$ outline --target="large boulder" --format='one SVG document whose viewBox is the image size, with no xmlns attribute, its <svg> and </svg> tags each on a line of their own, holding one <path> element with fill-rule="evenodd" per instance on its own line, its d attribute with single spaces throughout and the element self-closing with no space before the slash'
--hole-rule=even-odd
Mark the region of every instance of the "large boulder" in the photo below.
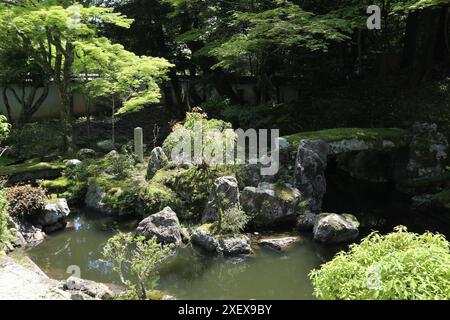
<svg viewBox="0 0 450 320">
<path fill-rule="evenodd" d="M 115 146 L 112 140 L 102 140 L 104 141 L 99 141 L 96 145 L 99 151 L 106 154 L 114 150 L 115 150 Z"/>
<path fill-rule="evenodd" d="M 227 256 L 244 255 L 252 253 L 250 242 L 250 240 L 247 236 L 243 235 L 241 236 L 222 238 L 219 239 L 219 251 L 223 253 L 223 254 Z"/>
<path fill-rule="evenodd" d="M 178 218 L 176 214 L 170 207 L 166 207 L 161 211 L 155 214 L 151 215 L 139 223 L 136 234 L 144 236 L 146 239 L 150 239 L 156 237 L 158 242 L 164 244 L 174 244 L 178 246 L 182 243 L 181 227 Z"/>
<path fill-rule="evenodd" d="M 296 186 L 301 192 L 304 199 L 307 199 L 308 203 L 308 207 L 312 212 L 317 213 L 321 211 L 323 197 L 326 192 L 326 187 L 325 170 L 327 166 L 328 145 L 326 142 L 319 140 L 301 140 L 299 144 L 295 165 L 295 180 Z"/>
<path fill-rule="evenodd" d="M 447 138 L 442 133 L 438 132 L 437 125 L 435 124 L 421 123 L 416 123 L 413 127 L 412 131 L 413 133 L 409 149 L 409 162 L 407 166 L 407 170 L 408 178 L 413 180 L 417 179 L 430 178 L 443 174 L 448 163 L 449 145 Z"/>
<path fill-rule="evenodd" d="M 10 217 L 9 221 L 9 225 L 12 236 L 11 243 L 13 247 L 27 248 L 31 248 L 38 245 L 44 241 L 46 237 L 46 235 L 41 228 L 37 228 L 27 221 L 20 219 Z"/>
<path fill-rule="evenodd" d="M 225 211 L 233 207 L 240 206 L 239 191 L 238 183 L 235 177 L 229 176 L 224 176 L 216 179 L 209 195 L 209 198 L 202 216 L 202 222 L 205 223 L 216 222 L 219 218 L 219 214 L 220 210 Z"/>
<path fill-rule="evenodd" d="M 68 291 L 74 295 L 74 294 L 78 293 L 80 297 L 84 297 L 86 295 L 89 297 L 96 299 L 101 299 L 103 300 L 111 298 L 113 294 L 109 287 L 104 284 L 79 278 L 74 276 L 72 276 L 66 280 L 63 286 L 64 290 Z"/>
<path fill-rule="evenodd" d="M 147 177 L 148 179 L 152 178 L 157 171 L 165 167 L 168 163 L 168 158 L 161 147 L 156 147 L 151 151 L 148 166 L 147 173 Z"/>
<path fill-rule="evenodd" d="M 91 149 L 86 148 L 84 149 L 80 149 L 77 153 L 77 158 L 81 160 L 91 159 L 96 157 L 96 153 L 95 151 Z"/>
<path fill-rule="evenodd" d="M 257 187 L 245 187 L 241 195 L 241 202 L 244 210 L 252 219 L 253 224 L 260 227 L 271 227 L 280 224 L 294 224 L 296 220 L 298 205 L 301 199 L 301 195 L 299 190 L 289 185 L 279 185 L 266 183 L 262 183 Z"/>
<path fill-rule="evenodd" d="M 252 253 L 251 244 L 250 240 L 247 236 L 243 235 L 229 236 L 222 236 L 213 234 L 210 229 L 211 225 L 203 225 L 195 229 L 191 237 L 191 242 L 205 251 L 211 253 L 220 253 L 226 256 L 246 255 Z"/>
<path fill-rule="evenodd" d="M 42 227 L 45 232 L 50 233 L 62 229 L 66 226 L 66 217 L 70 214 L 70 210 L 66 199 L 60 198 L 61 199 L 51 200 L 45 204 L 43 211 L 39 214 L 35 215 L 35 219 L 34 223 L 38 226 Z"/>
<path fill-rule="evenodd" d="M 344 243 L 349 242 L 354 240 L 358 237 L 359 233 L 359 223 L 357 219 L 353 215 L 347 214 L 322 214 L 314 227 L 314 239 L 321 242 L 328 243 Z"/>
</svg>

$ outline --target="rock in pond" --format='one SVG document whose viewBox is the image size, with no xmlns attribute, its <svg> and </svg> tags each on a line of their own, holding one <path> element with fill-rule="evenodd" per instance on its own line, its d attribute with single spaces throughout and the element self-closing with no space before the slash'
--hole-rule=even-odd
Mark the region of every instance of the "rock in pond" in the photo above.
<svg viewBox="0 0 450 320">
<path fill-rule="evenodd" d="M 83 300 L 91 298 L 104 300 L 112 297 L 113 293 L 107 285 L 100 283 L 83 279 L 73 276 L 72 276 L 66 280 L 63 286 L 65 290 L 72 294 L 72 299 Z"/>
<path fill-rule="evenodd" d="M 174 244 L 178 246 L 182 243 L 181 227 L 178 218 L 176 214 L 170 207 L 166 207 L 161 211 L 148 217 L 140 222 L 136 232 L 137 235 L 145 236 L 146 239 L 151 239 L 152 237 L 156 237 L 158 242 L 164 244 Z"/>
<path fill-rule="evenodd" d="M 299 190 L 289 185 L 279 185 L 266 183 L 262 183 L 257 187 L 245 187 L 241 195 L 241 200 L 242 206 L 245 212 L 253 218 L 253 224 L 262 227 L 271 227 L 280 224 L 295 224 L 298 205 L 301 199 L 301 195 Z"/>
<path fill-rule="evenodd" d="M 273 249 L 279 251 L 283 251 L 285 250 L 292 245 L 300 240 L 300 238 L 298 237 L 283 237 L 281 238 L 272 238 L 262 239 L 258 241 L 259 245 Z"/>
<path fill-rule="evenodd" d="M 66 219 L 70 212 L 66 199 L 60 198 L 61 199 L 51 200 L 46 203 L 43 211 L 35 216 L 34 224 L 42 227 L 45 232 L 49 233 L 65 228 L 66 224 Z"/>
<path fill-rule="evenodd" d="M 319 213 L 321 210 L 323 197 L 326 192 L 326 187 L 325 170 L 327 166 L 328 144 L 321 140 L 300 140 L 295 163 L 295 183 L 297 188 L 301 191 L 303 198 L 308 200 L 308 208 L 314 213 Z"/>
<path fill-rule="evenodd" d="M 168 163 L 168 158 L 161 147 L 156 147 L 151 151 L 148 165 L 147 174 L 147 179 L 150 179 L 154 176 L 157 171 L 165 167 Z"/>
<path fill-rule="evenodd" d="M 202 223 L 209 223 L 217 221 L 219 218 L 219 210 L 225 211 L 231 208 L 236 206 L 240 207 L 239 191 L 238 182 L 235 177 L 229 176 L 224 176 L 216 179 L 209 195 L 208 201 L 202 217 Z"/>
<path fill-rule="evenodd" d="M 215 235 L 211 233 L 209 225 L 204 225 L 197 228 L 193 233 L 191 237 L 191 242 L 207 252 L 214 253 L 221 253 L 226 256 L 246 255 L 252 253 L 250 238 L 244 235 L 230 236 L 225 236 Z"/>
<path fill-rule="evenodd" d="M 342 243 L 349 242 L 354 240 L 358 237 L 359 233 L 358 229 L 360 225 L 356 217 L 350 214 L 336 214 L 333 213 L 329 214 L 321 214 L 314 228 L 313 234 L 315 240 L 326 243 Z"/>
<path fill-rule="evenodd" d="M 219 239 L 219 251 L 223 253 L 223 254 L 227 256 L 244 255 L 251 254 L 252 252 L 250 241 L 249 237 L 242 235 L 243 236 L 228 237 Z"/>
<path fill-rule="evenodd" d="M 191 238 L 191 242 L 196 245 L 208 252 L 216 252 L 218 251 L 219 243 L 217 239 L 213 236 L 208 227 L 204 226 L 200 226 L 192 233 Z"/>
</svg>

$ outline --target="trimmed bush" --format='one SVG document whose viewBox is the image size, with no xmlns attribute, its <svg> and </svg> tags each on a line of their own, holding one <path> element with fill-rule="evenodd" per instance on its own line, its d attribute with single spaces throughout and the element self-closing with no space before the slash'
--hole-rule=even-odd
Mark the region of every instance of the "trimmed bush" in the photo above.
<svg viewBox="0 0 450 320">
<path fill-rule="evenodd" d="M 321 266 L 321 268 L 310 273 L 310 277 L 313 283 L 315 296 L 321 299 L 332 300 L 419 300 L 450 299 L 450 243 L 441 235 L 428 232 L 422 235 L 408 232 L 405 227 L 397 227 L 394 232 L 384 236 L 375 232 L 367 237 L 359 244 L 351 245 L 349 252 L 341 252 L 331 261 Z"/>
<path fill-rule="evenodd" d="M 41 187 L 33 187 L 30 185 L 22 185 L 20 186 L 15 186 L 9 189 L 6 193 L 6 197 L 8 201 L 9 207 L 9 211 L 12 216 L 16 216 L 20 217 L 29 216 L 40 212 L 44 207 L 47 199 L 46 190 Z"/>
</svg>

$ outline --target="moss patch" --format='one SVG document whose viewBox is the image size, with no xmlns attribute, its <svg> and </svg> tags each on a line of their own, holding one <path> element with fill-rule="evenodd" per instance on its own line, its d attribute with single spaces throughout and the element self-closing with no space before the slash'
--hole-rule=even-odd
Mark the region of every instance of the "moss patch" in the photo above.
<svg viewBox="0 0 450 320">
<path fill-rule="evenodd" d="M 60 177 L 60 178 L 53 180 L 43 180 L 39 182 L 40 185 L 46 188 L 51 191 L 55 190 L 56 191 L 60 190 L 64 190 L 68 188 L 70 186 L 71 182 L 65 177 Z"/>
<path fill-rule="evenodd" d="M 29 173 L 41 171 L 54 170 L 62 170 L 66 167 L 63 163 L 59 162 L 47 163 L 49 162 L 26 162 L 26 163 L 14 165 L 0 167 L 0 175 L 11 175 L 25 173 Z"/>
<path fill-rule="evenodd" d="M 347 140 L 356 139 L 368 142 L 377 143 L 381 143 L 384 141 L 391 141 L 396 145 L 401 143 L 403 139 L 408 133 L 406 130 L 394 128 L 336 128 L 311 132 L 303 132 L 284 137 L 292 144 L 296 147 L 302 139 L 321 140 L 328 142 L 336 142 L 342 140 Z"/>
</svg>

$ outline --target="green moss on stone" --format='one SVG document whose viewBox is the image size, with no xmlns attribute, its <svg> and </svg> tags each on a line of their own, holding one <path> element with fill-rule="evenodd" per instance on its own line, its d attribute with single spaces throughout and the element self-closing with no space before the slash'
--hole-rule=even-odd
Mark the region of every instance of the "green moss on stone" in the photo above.
<svg viewBox="0 0 450 320">
<path fill-rule="evenodd" d="M 53 180 L 44 180 L 39 182 L 40 185 L 50 190 L 63 190 L 68 188 L 71 183 L 66 177 L 60 177 L 60 178 Z"/>
<path fill-rule="evenodd" d="M 16 174 L 29 173 L 41 171 L 54 170 L 62 170 L 66 167 L 63 163 L 59 162 L 47 163 L 49 162 L 26 162 L 26 163 L 14 165 L 0 167 L 0 175 L 12 175 Z"/>
<path fill-rule="evenodd" d="M 291 144 L 297 147 L 300 141 L 304 139 L 317 140 L 322 140 L 330 143 L 342 140 L 347 140 L 356 139 L 368 142 L 377 143 L 381 143 L 384 141 L 391 141 L 396 145 L 401 143 L 403 139 L 408 133 L 406 130 L 394 128 L 335 128 L 325 130 L 310 132 L 303 132 L 284 137 Z"/>
</svg>

